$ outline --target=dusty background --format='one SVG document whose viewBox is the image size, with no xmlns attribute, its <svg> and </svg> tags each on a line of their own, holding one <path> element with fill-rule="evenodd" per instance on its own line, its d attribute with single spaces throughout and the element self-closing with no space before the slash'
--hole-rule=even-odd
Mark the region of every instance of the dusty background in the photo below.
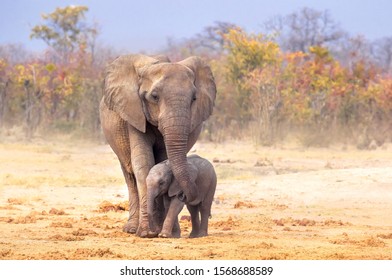
<svg viewBox="0 0 392 280">
<path fill-rule="evenodd" d="M 359 151 L 353 147 L 338 146 L 327 149 L 320 148 L 304 149 L 295 145 L 281 145 L 269 148 L 255 147 L 250 143 L 235 142 L 218 144 L 198 143 L 192 151 L 213 161 L 218 175 L 218 183 L 208 237 L 197 239 L 187 239 L 191 227 L 186 209 L 181 214 L 182 239 L 143 239 L 123 233 L 121 229 L 127 217 L 125 209 L 127 192 L 120 168 L 115 156 L 107 145 L 75 142 L 64 139 L 51 143 L 37 140 L 29 144 L 8 142 L 0 144 L 0 259 L 392 259 L 392 145 L 386 145 L 373 151 Z"/>
</svg>

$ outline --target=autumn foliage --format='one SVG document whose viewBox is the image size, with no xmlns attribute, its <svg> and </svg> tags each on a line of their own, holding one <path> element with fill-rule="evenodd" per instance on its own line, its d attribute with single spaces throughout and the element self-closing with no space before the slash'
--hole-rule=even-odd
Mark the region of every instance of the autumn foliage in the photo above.
<svg viewBox="0 0 392 280">
<path fill-rule="evenodd" d="M 215 27 L 206 28 L 207 37 L 200 33 L 194 38 L 185 42 L 170 42 L 170 46 L 164 51 L 171 59 L 178 60 L 190 55 L 200 55 L 209 61 L 215 76 L 218 92 L 213 116 L 206 122 L 202 138 L 214 141 L 233 139 L 252 138 L 256 144 L 269 145 L 290 138 L 299 140 L 304 146 L 327 145 L 336 142 L 352 143 L 361 148 L 368 148 L 372 144 L 380 145 L 392 139 L 392 78 L 384 68 L 361 56 L 354 49 L 342 60 L 331 47 L 321 42 L 308 46 L 306 51 L 283 48 L 275 38 L 265 34 L 251 34 L 231 24 L 218 23 Z M 40 39 L 47 43 L 48 49 L 44 54 L 16 63 L 6 56 L 0 57 L 0 125 L 3 135 L 14 126 L 23 127 L 26 137 L 31 138 L 38 134 L 43 135 L 48 132 L 69 133 L 99 137 L 100 133 L 98 106 L 101 95 L 101 85 L 105 64 L 115 57 L 109 51 L 98 56 L 95 41 L 99 29 L 83 22 L 87 7 L 72 6 L 58 9 L 51 14 L 43 15 L 46 24 L 34 26 L 31 38 Z M 334 39 L 338 39 L 339 32 L 334 32 Z"/>
<path fill-rule="evenodd" d="M 98 105 L 101 89 L 101 82 L 103 75 L 103 66 L 94 61 L 94 54 L 88 48 L 88 40 L 90 35 L 95 33 L 90 29 L 82 30 L 78 26 L 88 8 L 71 6 L 64 8 L 59 8 L 51 14 L 43 15 L 44 19 L 49 21 L 48 25 L 40 25 L 33 28 L 31 37 L 43 39 L 48 45 L 47 51 L 39 57 L 33 57 L 26 61 L 15 63 L 7 61 L 7 57 L 0 59 L 0 68 L 1 80 L 0 92 L 2 97 L 0 118 L 2 127 L 22 126 L 27 139 L 32 138 L 37 130 L 42 134 L 58 131 L 68 133 L 78 131 L 84 134 L 98 135 L 99 131 L 99 120 Z"/>
<path fill-rule="evenodd" d="M 260 34 L 249 34 L 239 29 L 233 29 L 225 35 L 227 52 L 214 63 L 225 65 L 219 69 L 224 72 L 224 81 L 218 80 L 219 95 L 223 95 L 217 107 L 226 114 L 223 108 L 227 106 L 234 115 L 229 117 L 230 125 L 238 126 L 237 130 L 248 136 L 252 136 L 256 143 L 271 144 L 294 135 L 305 145 L 327 145 L 334 142 L 353 142 L 361 148 L 367 148 L 372 141 L 380 145 L 391 138 L 391 109 L 392 103 L 391 88 L 392 80 L 390 76 L 371 63 L 361 60 L 352 62 L 350 67 L 344 66 L 324 46 L 310 46 L 308 52 L 283 52 L 277 43 Z"/>
</svg>

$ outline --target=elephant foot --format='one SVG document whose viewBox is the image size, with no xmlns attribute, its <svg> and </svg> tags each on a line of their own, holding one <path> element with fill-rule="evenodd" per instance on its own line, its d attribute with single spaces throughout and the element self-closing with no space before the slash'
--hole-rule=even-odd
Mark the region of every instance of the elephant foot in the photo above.
<svg viewBox="0 0 392 280">
<path fill-rule="evenodd" d="M 195 238 L 199 237 L 200 232 L 200 228 L 197 226 L 193 226 L 192 229 L 191 234 L 190 232 L 189 238 Z"/>
<path fill-rule="evenodd" d="M 172 233 L 172 237 L 175 238 L 180 238 L 181 236 L 181 232 L 179 231 L 173 231 Z"/>
<path fill-rule="evenodd" d="M 142 228 L 140 226 L 136 232 L 136 235 L 142 238 L 147 238 L 149 234 L 149 232 L 148 228 Z"/>
<path fill-rule="evenodd" d="M 163 238 L 172 238 L 173 237 L 171 233 L 168 233 L 163 232 L 159 233 L 158 237 Z"/>
<path fill-rule="evenodd" d="M 151 223 L 150 221 L 150 228 L 149 226 L 148 236 L 149 238 L 153 238 L 158 237 L 158 235 L 161 231 L 162 228 L 161 227 L 156 224 L 158 223 Z"/>
<path fill-rule="evenodd" d="M 192 231 L 189 236 L 189 238 L 197 238 L 198 237 L 198 233 Z"/>
<path fill-rule="evenodd" d="M 127 233 L 134 234 L 136 233 L 138 226 L 136 222 L 136 224 L 130 221 L 128 221 L 123 227 L 123 232 Z"/>
<path fill-rule="evenodd" d="M 158 237 L 161 238 L 179 238 L 181 237 L 181 233 L 180 232 L 170 233 L 164 232 L 160 232 L 162 233 L 159 233 Z"/>
<path fill-rule="evenodd" d="M 196 238 L 208 236 L 208 233 L 204 231 L 194 232 L 192 231 L 189 236 L 189 238 Z"/>
<path fill-rule="evenodd" d="M 142 238 L 146 238 L 149 237 L 149 233 L 152 232 L 149 227 L 149 225 L 148 221 L 144 221 L 146 222 L 139 222 L 139 225 L 136 232 L 136 235 Z"/>
<path fill-rule="evenodd" d="M 153 231 L 149 231 L 148 234 L 147 238 L 148 237 L 149 238 L 153 238 L 158 237 L 159 233 L 158 235 L 158 232 Z"/>
</svg>

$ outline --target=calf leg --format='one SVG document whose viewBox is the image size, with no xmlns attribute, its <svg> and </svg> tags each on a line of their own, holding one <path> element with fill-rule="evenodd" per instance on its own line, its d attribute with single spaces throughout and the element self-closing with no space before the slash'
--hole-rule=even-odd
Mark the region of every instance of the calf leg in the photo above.
<svg viewBox="0 0 392 280">
<path fill-rule="evenodd" d="M 177 220 L 177 224 L 178 222 L 178 215 L 184 207 L 184 203 L 179 200 L 175 197 L 173 199 L 172 197 L 170 204 L 163 226 L 162 230 L 158 237 L 161 237 L 166 238 L 173 237 L 173 227 Z"/>
<path fill-rule="evenodd" d="M 189 236 L 190 238 L 194 238 L 198 237 L 200 229 L 200 224 L 199 209 L 199 205 L 191 206 L 193 205 L 187 205 L 188 210 L 190 213 L 191 214 L 192 230 Z"/>
<path fill-rule="evenodd" d="M 200 230 L 198 234 L 198 237 L 208 236 L 208 220 L 210 216 L 210 211 L 211 205 L 209 206 L 202 205 L 200 209 L 201 219 L 200 226 Z"/>
</svg>

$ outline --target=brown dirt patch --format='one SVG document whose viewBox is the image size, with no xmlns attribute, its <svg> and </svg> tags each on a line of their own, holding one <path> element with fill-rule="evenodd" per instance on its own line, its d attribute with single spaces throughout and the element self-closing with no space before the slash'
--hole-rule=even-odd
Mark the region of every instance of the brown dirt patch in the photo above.
<svg viewBox="0 0 392 280">
<path fill-rule="evenodd" d="M 208 259 L 392 259 L 392 191 L 392 150 L 358 151 L 354 148 L 304 149 L 291 145 L 266 148 L 256 148 L 251 143 L 236 143 L 219 144 L 198 143 L 193 150 L 212 161 L 218 174 L 218 185 L 209 223 L 209 236 L 195 239 L 187 238 L 192 229 L 189 214 L 185 207 L 180 216 L 182 237 L 178 239 L 143 239 L 122 232 L 122 227 L 127 218 L 127 191 L 117 159 L 108 146 L 92 144 L 70 144 L 40 143 L 26 144 L 16 143 L 0 144 L 0 259 Z"/>
<path fill-rule="evenodd" d="M 104 212 L 115 211 L 115 212 L 122 211 L 128 211 L 129 209 L 129 205 L 127 201 L 125 201 L 118 203 L 114 204 L 108 201 L 103 201 L 99 206 L 99 210 L 100 212 Z"/>
</svg>

